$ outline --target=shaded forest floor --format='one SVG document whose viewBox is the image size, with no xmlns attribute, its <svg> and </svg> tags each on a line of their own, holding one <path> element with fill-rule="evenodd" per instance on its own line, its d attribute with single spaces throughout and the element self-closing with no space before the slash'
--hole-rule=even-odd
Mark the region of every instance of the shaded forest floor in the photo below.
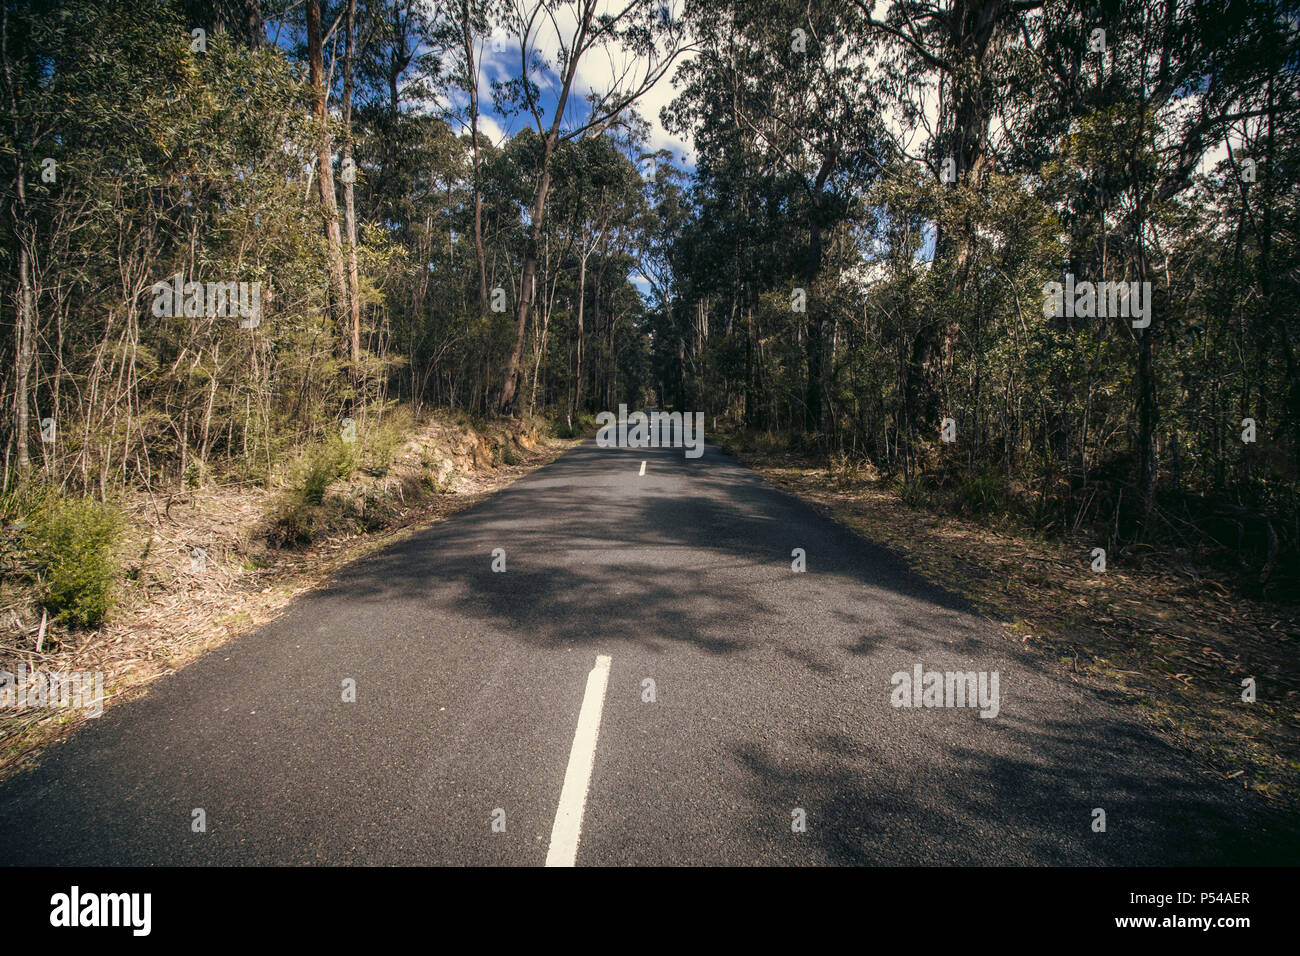
<svg viewBox="0 0 1300 956">
<path fill-rule="evenodd" d="M 721 438 L 722 447 L 778 486 L 873 541 L 887 546 L 929 581 L 967 598 L 980 612 L 1003 624 L 1008 638 L 1040 648 L 1072 679 L 1106 690 L 1120 690 L 1164 739 L 1194 755 L 1207 774 L 1256 792 L 1275 805 L 1300 807 L 1300 607 L 1244 599 L 1228 581 L 1167 555 L 1147 555 L 1138 567 L 1112 561 L 1103 574 L 1090 571 L 1092 540 L 1048 539 L 1023 530 L 907 505 L 891 482 L 837 473 L 826 465 L 732 435 Z M 1255 678 L 1257 701 L 1244 703 L 1242 681 Z"/>
<path fill-rule="evenodd" d="M 267 533 L 284 511 L 284 488 L 213 485 L 163 496 L 130 495 L 124 503 L 127 529 L 120 551 L 126 578 L 118 588 L 119 603 L 103 627 L 89 632 L 48 630 L 37 650 L 41 613 L 30 590 L 8 579 L 0 587 L 0 671 L 16 672 L 19 664 L 44 672 L 102 672 L 105 708 L 142 693 L 151 682 L 179 669 L 206 652 L 275 619 L 296 596 L 321 586 L 343 565 L 474 504 L 559 456 L 578 442 L 545 438 L 528 426 L 470 422 L 436 414 L 407 434 L 379 475 L 360 472 L 330 485 L 314 519 L 311 541 L 298 547 L 271 547 Z M 0 712 L 0 778 L 17 770 L 89 716 L 77 708 L 6 709 Z M 194 549 L 206 552 L 201 564 L 194 563 Z"/>
</svg>

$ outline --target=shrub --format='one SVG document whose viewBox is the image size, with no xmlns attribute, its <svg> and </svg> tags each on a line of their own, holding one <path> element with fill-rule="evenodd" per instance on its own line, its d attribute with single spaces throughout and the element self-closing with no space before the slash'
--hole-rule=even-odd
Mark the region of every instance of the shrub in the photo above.
<svg viewBox="0 0 1300 956">
<path fill-rule="evenodd" d="M 836 487 L 847 488 L 858 485 L 869 479 L 872 473 L 870 462 L 865 459 L 852 457 L 842 452 L 831 455 L 828 461 L 829 476 Z"/>
<path fill-rule="evenodd" d="M 597 424 L 595 416 L 587 412 L 579 412 L 573 415 L 571 421 L 566 415 L 562 415 L 557 412 L 554 418 L 545 424 L 549 434 L 553 437 L 565 440 L 593 435 L 597 432 Z"/>
<path fill-rule="evenodd" d="M 42 591 L 42 603 L 58 623 L 93 629 L 101 624 L 114 603 L 114 587 L 118 571 L 115 549 L 120 533 L 120 517 L 114 508 L 91 499 L 69 498 L 51 498 L 32 514 L 25 532 L 25 544 L 34 565 Z"/>
<path fill-rule="evenodd" d="M 781 455 L 790 449 L 789 435 L 768 430 L 750 430 L 741 434 L 742 447 L 747 447 L 759 455 Z"/>
<path fill-rule="evenodd" d="M 270 505 L 264 525 L 267 544 L 273 548 L 308 546 L 331 522 L 331 518 L 322 506 L 326 489 L 335 481 L 350 477 L 357 467 L 359 451 L 356 443 L 344 442 L 340 436 L 308 448 L 292 468 L 289 487 Z"/>
<path fill-rule="evenodd" d="M 300 501 L 306 505 L 321 505 L 326 490 L 333 481 L 350 477 L 356 466 L 357 454 L 355 444 L 345 442 L 340 438 L 335 438 L 315 446 L 304 455 L 300 465 L 300 475 L 297 484 Z"/>
<path fill-rule="evenodd" d="M 265 536 L 268 545 L 273 549 L 298 547 L 310 544 L 319 533 L 324 522 L 321 507 L 306 504 L 294 496 L 284 496 L 275 503 L 267 517 Z"/>
<path fill-rule="evenodd" d="M 910 480 L 900 477 L 897 482 L 899 495 L 904 504 L 913 509 L 919 509 L 929 505 L 932 495 L 932 490 L 924 475 L 919 473 Z"/>
<path fill-rule="evenodd" d="M 976 514 L 986 514 L 1005 511 L 1009 502 L 1010 492 L 1003 477 L 985 467 L 981 468 L 973 474 L 965 476 L 958 482 L 954 496 L 954 506 L 959 513 Z"/>
<path fill-rule="evenodd" d="M 366 473 L 374 477 L 383 477 L 388 473 L 397 451 L 415 427 L 415 422 L 409 410 L 403 407 L 391 409 L 375 426 L 366 429 L 366 434 L 362 436 L 363 446 L 361 466 Z"/>
<path fill-rule="evenodd" d="M 187 489 L 195 489 L 203 487 L 206 483 L 209 476 L 209 468 L 200 460 L 196 458 L 188 461 L 183 477 L 183 487 Z"/>
</svg>

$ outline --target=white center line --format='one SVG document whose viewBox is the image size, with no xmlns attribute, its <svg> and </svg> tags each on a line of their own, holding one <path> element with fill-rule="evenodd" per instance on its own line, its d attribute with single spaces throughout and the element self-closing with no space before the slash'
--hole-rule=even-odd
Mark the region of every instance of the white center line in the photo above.
<svg viewBox="0 0 1300 956">
<path fill-rule="evenodd" d="M 640 468 L 640 476 L 644 476 L 646 469 L 646 461 L 642 460 Z"/>
<path fill-rule="evenodd" d="M 611 662 L 609 655 L 598 655 L 595 666 L 589 674 L 545 863 L 546 867 L 575 866 L 582 820 L 590 781 Z"/>
</svg>

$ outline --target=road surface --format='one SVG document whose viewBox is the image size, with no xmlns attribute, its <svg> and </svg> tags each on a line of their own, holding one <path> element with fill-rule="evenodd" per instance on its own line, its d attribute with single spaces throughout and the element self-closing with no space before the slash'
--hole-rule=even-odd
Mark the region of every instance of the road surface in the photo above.
<svg viewBox="0 0 1300 956">
<path fill-rule="evenodd" d="M 602 449 L 589 442 L 480 504 L 344 569 L 327 588 L 299 599 L 275 622 L 221 647 L 86 725 L 33 769 L 0 784 L 0 861 L 12 864 L 545 864 L 549 854 L 584 865 L 685 864 L 1196 864 L 1297 862 L 1296 827 L 1152 735 L 1126 701 L 1074 685 L 1053 665 L 871 545 L 776 489 L 714 448 L 692 461 L 678 449 Z M 997 716 L 966 708 L 895 707 L 892 674 L 923 670 L 999 673 Z M 791 570 L 796 547 L 806 552 L 806 573 Z M 505 572 L 491 569 L 497 548 L 505 551 Z M 356 702 L 342 700 L 348 679 L 355 681 Z M 1106 831 L 1094 831 L 1097 808 L 1105 810 Z M 202 809 L 206 830 L 194 832 L 195 809 Z"/>
</svg>

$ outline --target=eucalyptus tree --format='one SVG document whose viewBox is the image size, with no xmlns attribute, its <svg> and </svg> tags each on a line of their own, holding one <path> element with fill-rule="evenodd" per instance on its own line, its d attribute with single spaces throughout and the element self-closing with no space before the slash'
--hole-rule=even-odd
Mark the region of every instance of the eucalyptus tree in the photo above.
<svg viewBox="0 0 1300 956">
<path fill-rule="evenodd" d="M 682 25 L 661 13 L 664 5 L 656 0 L 620 0 L 609 13 L 598 13 L 602 0 L 513 0 L 505 16 L 505 27 L 516 43 L 519 56 L 519 71 L 495 86 L 497 110 L 508 115 L 527 114 L 542 139 L 542 150 L 534 174 L 518 298 L 515 306 L 514 341 L 506 366 L 499 404 L 501 412 L 514 414 L 519 383 L 521 355 L 534 291 L 540 233 L 545 226 L 553 160 L 558 143 L 604 130 L 667 74 L 684 47 Z M 587 98 L 585 111 L 574 120 L 568 114 L 577 85 L 580 64 L 594 53 L 621 63 L 610 83 Z M 543 94 L 540 83 L 554 80 L 559 91 L 552 98 Z M 557 51 L 552 64 L 544 44 L 553 44 Z"/>
<path fill-rule="evenodd" d="M 922 161 L 935 180 L 977 197 L 993 167 L 992 135 L 1008 47 L 1017 42 L 1026 22 L 1044 7 L 1043 0 L 906 0 L 883 5 L 873 0 L 851 0 L 861 15 L 855 27 L 877 56 L 877 88 L 894 117 L 891 124 L 901 152 Z M 921 325 L 912 345 L 906 388 L 910 427 L 927 433 L 938 425 L 945 370 L 950 368 L 962 316 L 960 309 L 947 309 Z M 932 259 L 936 272 L 947 277 L 955 305 L 963 302 L 975 236 L 969 220 L 935 224 Z M 922 132 L 919 148 L 908 148 L 918 127 Z"/>
<path fill-rule="evenodd" d="M 753 153 L 756 175 L 789 184 L 794 216 L 803 220 L 807 235 L 805 251 L 790 263 L 792 273 L 810 297 L 822 271 L 824 234 L 847 216 L 853 193 L 865 189 L 886 161 L 885 138 L 879 120 L 881 108 L 870 80 L 870 61 L 855 32 L 856 9 L 847 1 L 813 5 L 791 0 L 750 0 L 720 3 L 699 1 L 690 4 L 692 30 L 701 52 L 679 72 L 682 90 L 668 117 L 679 133 L 692 134 L 705 165 L 739 147 Z M 803 399 L 805 428 L 814 433 L 821 429 L 825 376 L 824 309 L 815 300 L 806 311 L 804 350 L 807 372 Z"/>
<path fill-rule="evenodd" d="M 584 400 L 587 301 L 589 265 L 602 247 L 606 247 L 618 231 L 632 229 L 643 210 L 642 181 L 636 167 L 622 155 L 607 135 L 589 136 L 561 145 L 554 158 L 555 170 L 551 213 L 552 221 L 566 236 L 565 262 L 576 264 L 576 283 L 570 370 L 571 380 L 566 407 L 570 415 L 582 408 Z M 596 286 L 595 307 L 599 318 L 600 282 Z"/>
<path fill-rule="evenodd" d="M 1007 87 L 1009 122 L 1019 157 L 1033 168 L 1051 173 L 1071 172 L 1072 185 L 1058 200 L 1071 235 L 1068 268 L 1074 272 L 1122 273 L 1162 287 L 1149 325 L 1139 329 L 1123 321 L 1116 329 L 1133 348 L 1133 399 L 1137 412 L 1137 495 L 1143 521 L 1150 520 L 1159 475 L 1160 388 L 1158 345 L 1178 334 L 1172 324 L 1182 293 L 1169 286 L 1170 239 L 1168 220 L 1179 198 L 1192 189 L 1212 152 L 1228 153 L 1227 175 L 1217 180 L 1215 204 L 1253 196 L 1266 198 L 1251 226 L 1267 264 L 1274 229 L 1265 223 L 1288 173 L 1270 157 L 1271 135 L 1297 107 L 1300 39 L 1293 11 L 1282 2 L 1237 3 L 1226 9 L 1174 0 L 1085 2 L 1070 0 L 1051 4 L 1022 30 L 1024 46 Z M 1254 311 L 1282 356 L 1291 441 L 1300 444 L 1300 386 L 1287 308 L 1280 309 L 1268 265 L 1258 276 L 1261 308 Z"/>
</svg>

